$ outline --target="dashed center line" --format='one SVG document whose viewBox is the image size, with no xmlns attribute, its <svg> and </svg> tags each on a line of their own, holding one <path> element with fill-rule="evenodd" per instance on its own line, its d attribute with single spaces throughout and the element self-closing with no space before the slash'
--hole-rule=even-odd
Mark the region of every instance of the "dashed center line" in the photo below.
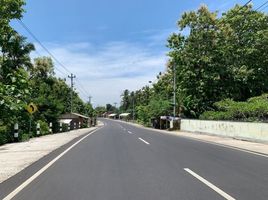
<svg viewBox="0 0 268 200">
<path fill-rule="evenodd" d="M 150 145 L 150 143 L 139 137 L 138 139 L 145 143 L 145 144 Z"/>
<path fill-rule="evenodd" d="M 232 197 L 226 193 L 222 190 L 217 187 L 202 177 L 197 174 L 191 170 L 187 168 L 184 168 L 185 172 L 186 171 L 200 181 L 209 187 L 223 197 L 228 200 L 234 200 L 236 199 Z"/>
<path fill-rule="evenodd" d="M 130 131 L 128 131 L 129 134 L 134 134 Z"/>
</svg>

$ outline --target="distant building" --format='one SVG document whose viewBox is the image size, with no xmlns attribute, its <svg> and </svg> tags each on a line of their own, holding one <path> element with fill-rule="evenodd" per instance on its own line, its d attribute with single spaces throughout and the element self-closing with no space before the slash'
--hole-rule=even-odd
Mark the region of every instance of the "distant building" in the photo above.
<svg viewBox="0 0 268 200">
<path fill-rule="evenodd" d="M 76 113 L 68 113 L 61 115 L 59 118 L 59 122 L 67 124 L 70 124 L 70 128 L 71 130 L 80 128 L 84 126 L 88 126 L 95 125 L 93 119 L 90 118 L 86 116 Z"/>
</svg>

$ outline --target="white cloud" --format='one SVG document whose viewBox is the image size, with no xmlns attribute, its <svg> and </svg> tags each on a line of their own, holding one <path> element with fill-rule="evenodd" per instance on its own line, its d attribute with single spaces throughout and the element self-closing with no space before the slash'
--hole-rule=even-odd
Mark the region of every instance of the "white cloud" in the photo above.
<svg viewBox="0 0 268 200">
<path fill-rule="evenodd" d="M 166 54 L 163 50 L 157 50 L 150 48 L 150 45 L 145 45 L 120 41 L 118 42 L 110 42 L 99 47 L 93 45 L 85 42 L 81 43 L 65 44 L 44 43 L 45 45 L 56 58 L 77 77 L 75 81 L 79 80 L 79 85 L 76 84 L 77 89 L 84 100 L 87 100 L 87 98 L 82 90 L 86 90 L 87 95 L 91 95 L 95 105 L 104 105 L 107 103 L 120 102 L 120 95 L 124 89 L 136 90 L 147 84 L 149 80 L 154 80 L 157 74 L 165 69 L 165 64 L 167 59 Z M 45 51 L 36 44 L 36 48 L 38 52 L 43 55 L 47 55 Z M 65 73 L 65 78 L 68 73 L 62 67 L 55 63 L 56 67 Z M 56 71 L 57 76 L 64 77 L 64 76 Z"/>
</svg>

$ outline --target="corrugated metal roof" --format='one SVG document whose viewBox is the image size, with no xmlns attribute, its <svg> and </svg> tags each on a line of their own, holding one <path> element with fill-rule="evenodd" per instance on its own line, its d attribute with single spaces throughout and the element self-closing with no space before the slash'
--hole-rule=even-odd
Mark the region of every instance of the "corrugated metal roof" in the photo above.
<svg viewBox="0 0 268 200">
<path fill-rule="evenodd" d="M 73 119 L 81 117 L 81 118 L 88 119 L 89 117 L 76 113 L 66 113 L 62 115 L 58 118 L 61 119 Z"/>
<path fill-rule="evenodd" d="M 118 116 L 123 117 L 125 117 L 130 115 L 130 113 L 122 113 Z"/>
</svg>

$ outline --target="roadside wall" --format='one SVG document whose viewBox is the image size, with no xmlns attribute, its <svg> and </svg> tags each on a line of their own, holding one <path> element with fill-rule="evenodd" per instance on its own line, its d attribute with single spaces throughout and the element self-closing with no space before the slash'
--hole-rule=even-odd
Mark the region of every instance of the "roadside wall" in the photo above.
<svg viewBox="0 0 268 200">
<path fill-rule="evenodd" d="M 202 120 L 192 120 L 182 119 L 181 122 L 181 131 L 185 131 L 202 133 L 206 133 L 210 134 L 219 135 L 244 139 L 267 141 L 268 141 L 268 123 L 261 123 L 239 122 L 220 121 Z"/>
</svg>

